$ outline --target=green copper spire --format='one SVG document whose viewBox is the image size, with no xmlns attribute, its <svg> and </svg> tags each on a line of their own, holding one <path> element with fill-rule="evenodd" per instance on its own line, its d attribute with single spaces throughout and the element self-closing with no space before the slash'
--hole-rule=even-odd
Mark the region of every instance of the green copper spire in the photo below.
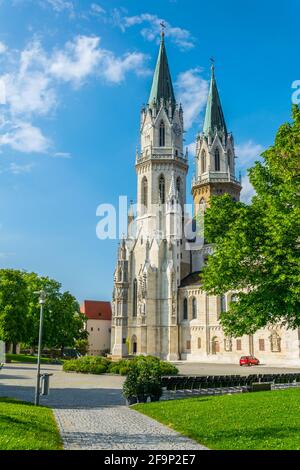
<svg viewBox="0 0 300 470">
<path fill-rule="evenodd" d="M 219 132 L 223 132 L 224 131 L 227 136 L 227 129 L 223 113 L 220 99 L 215 79 L 214 70 L 214 65 L 212 65 L 212 72 L 209 92 L 204 123 L 203 132 L 207 137 L 209 134 L 213 135 L 215 131 L 215 127 Z"/>
<path fill-rule="evenodd" d="M 164 40 L 164 33 L 162 30 L 160 47 L 156 66 L 149 100 L 149 105 L 152 105 L 155 100 L 159 107 L 161 98 L 163 98 L 165 102 L 171 101 L 172 105 L 175 106 L 176 102 L 168 62 Z"/>
</svg>

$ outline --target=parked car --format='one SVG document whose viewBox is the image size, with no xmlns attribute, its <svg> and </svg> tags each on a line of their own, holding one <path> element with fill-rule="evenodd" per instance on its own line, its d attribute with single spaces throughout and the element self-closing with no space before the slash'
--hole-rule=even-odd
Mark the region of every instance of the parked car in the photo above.
<svg viewBox="0 0 300 470">
<path fill-rule="evenodd" d="M 256 357 L 252 356 L 242 356 L 240 359 L 239 364 L 240 362 L 240 366 L 246 366 L 259 365 L 260 362 L 259 361 Z"/>
</svg>

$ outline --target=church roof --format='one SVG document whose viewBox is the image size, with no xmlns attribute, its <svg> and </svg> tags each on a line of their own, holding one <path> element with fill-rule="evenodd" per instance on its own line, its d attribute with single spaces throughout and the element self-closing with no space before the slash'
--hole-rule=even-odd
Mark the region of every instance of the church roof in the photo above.
<svg viewBox="0 0 300 470">
<path fill-rule="evenodd" d="M 196 272 L 191 273 L 187 276 L 181 280 L 181 283 L 179 287 L 186 287 L 192 285 L 196 285 L 200 286 L 201 282 L 201 273 L 200 271 L 196 271 Z"/>
<path fill-rule="evenodd" d="M 227 134 L 227 129 L 219 95 L 215 78 L 214 71 L 214 65 L 212 65 L 212 71 L 209 91 L 206 110 L 205 118 L 204 122 L 203 133 L 207 136 L 210 134 L 214 135 L 216 129 Z"/>
<path fill-rule="evenodd" d="M 165 45 L 164 37 L 164 33 L 162 33 L 160 47 L 157 61 L 153 79 L 151 91 L 149 99 L 149 105 L 151 105 L 155 102 L 159 105 L 162 98 L 167 102 L 171 101 L 172 105 L 175 106 L 176 102 L 172 81 L 168 63 L 167 55 Z"/>
</svg>

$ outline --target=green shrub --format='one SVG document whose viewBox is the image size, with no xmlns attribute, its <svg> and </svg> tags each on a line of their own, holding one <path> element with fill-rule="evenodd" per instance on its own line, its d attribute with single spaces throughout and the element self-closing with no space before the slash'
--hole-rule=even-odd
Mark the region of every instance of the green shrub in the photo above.
<svg viewBox="0 0 300 470">
<path fill-rule="evenodd" d="M 179 371 L 176 366 L 175 366 L 172 364 L 165 361 L 160 361 L 160 366 L 161 376 L 173 375 L 177 375 Z"/>
<path fill-rule="evenodd" d="M 122 366 L 124 367 L 120 367 L 119 370 L 119 374 L 122 376 L 124 376 L 128 374 L 130 370 L 130 367 L 128 366 Z"/>
<path fill-rule="evenodd" d="M 101 374 L 107 371 L 109 365 L 109 361 L 105 358 L 98 356 L 85 356 L 78 359 L 70 360 L 64 363 L 63 370 L 67 372 L 72 371 L 80 373 Z"/>
</svg>

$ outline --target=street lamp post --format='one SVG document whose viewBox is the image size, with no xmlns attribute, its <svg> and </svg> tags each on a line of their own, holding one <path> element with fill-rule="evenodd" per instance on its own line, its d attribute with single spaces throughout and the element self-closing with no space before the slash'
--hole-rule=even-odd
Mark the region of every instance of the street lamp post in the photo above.
<svg viewBox="0 0 300 470">
<path fill-rule="evenodd" d="M 37 406 L 39 405 L 40 393 L 40 367 L 41 353 L 42 343 L 43 321 L 43 314 L 44 306 L 46 299 L 46 295 L 45 291 L 41 290 L 41 291 L 35 293 L 40 295 L 39 296 L 40 312 L 39 333 L 38 353 L 37 368 L 37 377 L 35 395 L 35 405 Z"/>
</svg>

